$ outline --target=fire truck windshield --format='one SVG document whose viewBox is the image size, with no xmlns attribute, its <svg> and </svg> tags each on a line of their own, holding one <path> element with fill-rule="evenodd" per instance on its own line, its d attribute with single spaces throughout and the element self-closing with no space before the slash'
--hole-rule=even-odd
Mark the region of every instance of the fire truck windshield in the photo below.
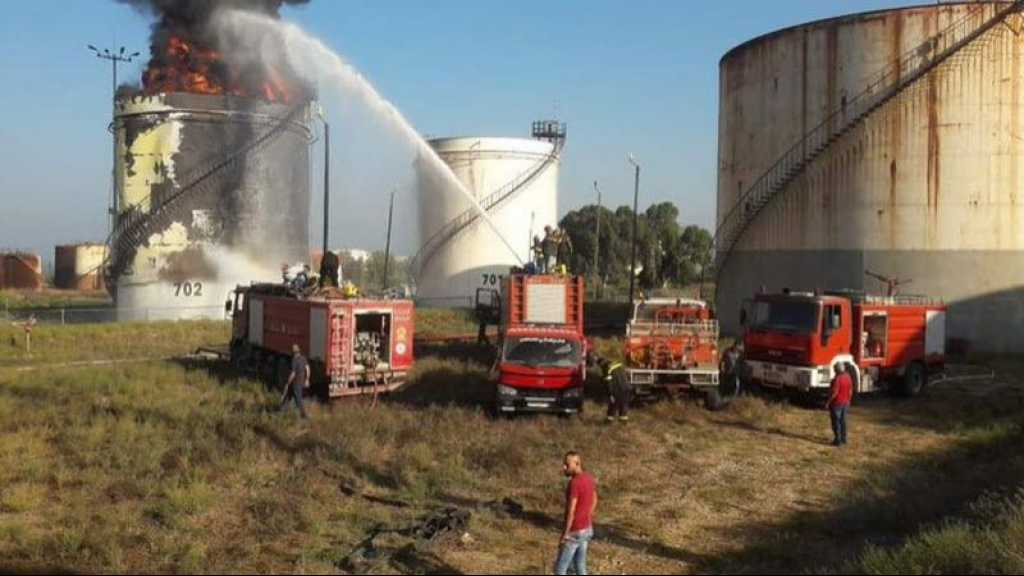
<svg viewBox="0 0 1024 576">
<path fill-rule="evenodd" d="M 504 362 L 534 367 L 573 368 L 580 363 L 580 343 L 560 338 L 522 337 L 520 338 L 509 338 L 506 342 L 504 349 Z"/>
<path fill-rule="evenodd" d="M 767 331 L 775 331 L 805 334 L 813 333 L 817 326 L 819 306 L 813 301 L 759 300 L 754 303 L 752 318 L 750 325 L 750 330 Z"/>
</svg>

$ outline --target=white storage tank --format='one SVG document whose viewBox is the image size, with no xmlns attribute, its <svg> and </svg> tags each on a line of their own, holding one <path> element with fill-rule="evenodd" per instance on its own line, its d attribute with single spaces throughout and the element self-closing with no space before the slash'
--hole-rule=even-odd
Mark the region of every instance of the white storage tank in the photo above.
<svg viewBox="0 0 1024 576">
<path fill-rule="evenodd" d="M 413 271 L 417 279 L 417 303 L 424 306 L 473 307 L 477 288 L 498 288 L 502 276 L 508 273 L 510 267 L 529 261 L 532 235 L 542 235 L 545 225 L 556 226 L 558 221 L 558 179 L 560 156 L 566 126 L 550 120 L 534 123 L 534 139 L 479 137 L 444 138 L 431 140 L 430 145 L 487 212 L 495 226 L 516 253 L 510 249 L 478 214 L 464 194 L 451 188 L 439 175 L 427 168 L 417 170 L 421 190 L 420 215 L 421 247 L 413 262 Z"/>
</svg>

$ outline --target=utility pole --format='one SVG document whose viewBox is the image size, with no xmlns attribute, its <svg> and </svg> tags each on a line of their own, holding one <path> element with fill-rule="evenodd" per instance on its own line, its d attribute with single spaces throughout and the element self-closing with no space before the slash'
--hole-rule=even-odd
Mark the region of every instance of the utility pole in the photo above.
<svg viewBox="0 0 1024 576">
<path fill-rule="evenodd" d="M 382 286 L 384 290 L 388 290 L 389 276 L 390 252 L 392 233 L 393 212 L 394 208 L 395 189 L 391 190 L 387 229 L 387 234 L 384 258 L 384 265 Z"/>
<path fill-rule="evenodd" d="M 330 133 L 329 124 L 323 116 L 321 110 L 321 119 L 324 125 L 324 181 L 323 186 L 324 190 L 323 221 L 323 256 L 326 256 L 329 249 L 329 219 L 330 185 Z"/>
<path fill-rule="evenodd" d="M 596 287 L 598 294 L 598 298 L 600 298 L 601 279 L 599 265 L 600 239 L 602 208 L 602 201 L 601 192 L 598 186 L 598 182 L 594 180 L 594 188 L 597 193 L 596 229 L 594 254 L 593 261 L 594 275 L 597 281 Z"/>
<path fill-rule="evenodd" d="M 117 71 L 119 62 L 131 63 L 141 53 L 135 52 L 126 56 L 126 49 L 123 45 L 115 53 L 108 49 L 101 51 L 93 45 L 87 45 L 88 49 L 93 52 L 99 59 L 110 60 L 112 67 L 112 107 L 116 106 L 117 80 Z M 112 178 L 112 184 L 111 201 L 108 209 L 109 231 L 108 236 L 113 234 L 116 224 L 116 219 L 118 211 L 118 197 L 116 172 L 117 168 L 117 139 L 115 130 L 113 135 Z"/>
<path fill-rule="evenodd" d="M 635 180 L 634 195 L 633 214 L 632 237 L 631 241 L 632 245 L 632 251 L 630 273 L 629 304 L 632 311 L 634 300 L 634 289 L 636 273 L 637 241 L 638 215 L 638 201 L 640 166 L 636 161 L 632 154 L 628 154 L 627 161 L 635 167 Z"/>
</svg>

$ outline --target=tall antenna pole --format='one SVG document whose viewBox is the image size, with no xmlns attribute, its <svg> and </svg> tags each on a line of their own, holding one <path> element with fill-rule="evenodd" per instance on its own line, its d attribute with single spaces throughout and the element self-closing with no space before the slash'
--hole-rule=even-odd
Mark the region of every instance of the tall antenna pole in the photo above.
<svg viewBox="0 0 1024 576">
<path fill-rule="evenodd" d="M 384 258 L 384 265 L 382 286 L 384 290 L 387 290 L 389 281 L 390 247 L 391 245 L 393 214 L 394 206 L 395 190 L 392 188 L 390 199 L 387 228 L 387 234 Z"/>
<path fill-rule="evenodd" d="M 597 193 L 596 229 L 593 263 L 593 272 L 597 281 L 597 288 L 600 289 L 600 272 L 599 265 L 600 239 L 602 208 L 602 201 L 601 192 L 598 186 L 598 182 L 594 180 L 594 188 Z"/>
<path fill-rule="evenodd" d="M 323 257 L 326 257 L 329 247 L 329 213 L 330 191 L 330 133 L 329 124 L 326 119 L 322 118 L 324 126 L 324 181 L 323 185 L 324 189 L 323 224 Z"/>
<path fill-rule="evenodd" d="M 122 45 L 119 50 L 112 51 L 108 48 L 101 51 L 93 45 L 87 45 L 88 49 L 94 53 L 98 58 L 110 61 L 112 66 L 112 108 L 116 108 L 117 78 L 118 62 L 131 63 L 134 58 L 140 56 L 139 51 L 126 55 L 126 48 Z M 115 228 L 118 209 L 117 172 L 117 145 L 116 130 L 114 130 L 113 143 L 111 198 L 108 208 L 108 221 L 109 229 L 108 236 L 112 235 Z"/>
<path fill-rule="evenodd" d="M 634 290 L 636 274 L 637 240 L 638 216 L 638 198 L 639 188 L 640 166 L 631 153 L 628 157 L 628 162 L 635 167 L 635 181 L 633 211 L 632 236 L 632 253 L 630 271 L 629 300 L 631 310 L 634 302 Z"/>
</svg>

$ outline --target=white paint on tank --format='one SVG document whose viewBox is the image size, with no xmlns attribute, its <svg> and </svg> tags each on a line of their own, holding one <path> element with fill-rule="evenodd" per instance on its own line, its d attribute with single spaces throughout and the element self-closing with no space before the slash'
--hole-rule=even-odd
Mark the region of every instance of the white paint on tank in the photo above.
<svg viewBox="0 0 1024 576">
<path fill-rule="evenodd" d="M 491 212 L 492 220 L 516 251 L 514 255 L 480 218 L 425 261 L 417 283 L 417 302 L 422 306 L 472 307 L 478 288 L 497 289 L 510 267 L 530 260 L 530 235 L 542 235 L 544 225 L 557 226 L 559 158 L 551 158 L 554 147 L 550 142 L 532 139 L 476 137 L 433 139 L 430 144 L 477 200 L 481 201 L 537 168 L 542 162 L 548 162 L 547 168 L 522 187 L 515 195 Z M 420 169 L 418 175 L 421 187 L 420 214 L 421 244 L 446 224 L 470 208 L 472 204 L 457 191 L 448 189 L 428 171 Z"/>
</svg>

